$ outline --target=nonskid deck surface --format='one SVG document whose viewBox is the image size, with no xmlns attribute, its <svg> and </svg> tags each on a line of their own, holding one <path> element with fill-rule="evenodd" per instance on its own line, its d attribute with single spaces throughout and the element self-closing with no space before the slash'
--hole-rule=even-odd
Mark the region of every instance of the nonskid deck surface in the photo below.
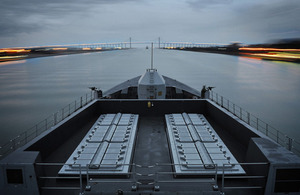
<svg viewBox="0 0 300 195">
<path fill-rule="evenodd" d="M 133 162 L 134 163 L 142 166 L 137 166 L 135 171 L 143 175 L 153 174 L 156 172 L 172 172 L 171 160 L 170 156 L 165 128 L 165 125 L 163 117 L 141 117 L 140 120 L 138 133 Z M 154 176 L 141 176 L 136 179 L 154 179 Z M 167 174 L 162 177 L 170 179 L 173 177 L 172 174 Z M 155 166 L 157 165 L 163 165 L 161 166 Z"/>
</svg>

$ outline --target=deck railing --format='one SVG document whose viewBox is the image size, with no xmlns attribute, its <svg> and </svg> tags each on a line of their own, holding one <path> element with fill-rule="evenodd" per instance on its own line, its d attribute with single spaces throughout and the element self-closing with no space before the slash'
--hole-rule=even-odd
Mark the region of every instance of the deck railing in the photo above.
<svg viewBox="0 0 300 195">
<path fill-rule="evenodd" d="M 79 169 L 79 173 L 78 175 L 60 176 L 57 175 L 58 170 L 63 166 L 67 164 L 64 163 L 35 163 L 35 166 L 41 171 L 40 166 L 43 170 L 47 170 L 48 172 L 46 172 L 42 175 L 38 176 L 37 175 L 38 183 L 43 184 L 38 188 L 42 191 L 58 190 L 65 191 L 74 190 L 79 192 L 79 194 L 83 194 L 83 184 L 84 186 L 83 180 L 83 176 L 82 172 L 83 168 L 80 164 L 78 165 Z M 55 185 L 56 182 L 60 182 L 61 180 L 65 181 L 66 180 L 71 180 L 75 182 L 65 182 L 65 184 L 64 185 L 60 184 Z M 49 173 L 50 169 L 51 173 Z"/>
<path fill-rule="evenodd" d="M 267 180 L 267 176 L 260 173 L 260 175 L 252 174 L 240 175 L 226 175 L 225 171 L 225 167 L 228 165 L 239 165 L 245 167 L 243 168 L 248 170 L 251 169 L 253 170 L 258 169 L 265 169 L 267 174 L 268 170 L 269 163 L 262 162 L 258 162 L 256 163 L 239 163 L 223 164 L 223 167 L 219 168 L 222 170 L 221 184 L 220 187 L 220 191 L 224 193 L 225 192 L 229 190 L 231 191 L 236 190 L 245 190 L 250 189 L 248 190 L 253 190 L 255 189 L 264 191 Z M 226 184 L 225 186 L 226 181 L 232 184 Z M 237 181 L 238 185 L 234 182 L 232 181 Z"/>
<path fill-rule="evenodd" d="M 45 119 L 35 125 L 19 135 L 0 147 L 0 159 L 20 147 L 24 145 L 48 129 L 54 126 L 76 111 L 90 102 L 95 99 L 94 93 L 92 92 L 88 93 L 69 104 L 57 112 L 49 116 Z M 233 114 L 240 119 L 249 125 L 253 127 L 266 135 L 279 144 L 291 151 L 300 156 L 300 142 L 292 138 L 281 132 L 252 114 L 248 112 L 222 96 L 212 91 L 210 93 L 209 99 Z"/>
<path fill-rule="evenodd" d="M 93 100 L 95 99 L 94 93 L 91 90 L 91 93 L 88 93 L 83 96 L 82 96 L 55 113 L 49 116 L 45 119 L 28 129 L 24 132 L 20 134 L 16 137 L 12 139 L 0 147 L 0 159 L 1 159 L 18 148 L 24 145 L 55 125 L 62 121 L 76 111 L 89 103 Z"/>
<path fill-rule="evenodd" d="M 277 143 L 291 151 L 300 156 L 300 142 L 296 140 L 281 132 L 267 123 L 263 121 L 254 115 L 245 110 L 239 106 L 215 92 L 211 91 L 210 90 L 210 94 L 209 99 L 236 116 L 237 117 L 252 127 L 256 129 L 260 132 L 264 134 L 273 140 Z"/>
<path fill-rule="evenodd" d="M 79 192 L 79 194 L 84 194 L 84 192 L 92 190 L 93 186 L 98 184 L 102 185 L 104 190 L 107 183 L 128 183 L 131 187 L 131 191 L 136 191 L 139 185 L 153 186 L 153 190 L 159 191 L 160 185 L 162 186 L 166 183 L 195 183 L 195 185 L 203 183 L 208 183 L 214 191 L 219 191 L 225 193 L 228 191 L 237 190 L 259 190 L 264 191 L 267 179 L 267 176 L 260 172 L 259 174 L 251 173 L 247 173 L 244 175 L 227 175 L 227 163 L 220 166 L 215 165 L 215 170 L 212 170 L 213 173 L 209 175 L 201 174 L 196 175 L 192 174 L 190 179 L 186 178 L 182 179 L 174 177 L 177 173 L 169 169 L 172 171 L 164 171 L 152 170 L 158 168 L 169 167 L 180 166 L 184 164 L 162 163 L 156 163 L 152 165 L 126 164 L 118 164 L 122 166 L 131 166 L 131 171 L 125 174 L 128 174 L 128 178 L 124 179 L 116 178 L 97 177 L 97 175 L 89 173 L 89 169 L 90 163 L 85 166 L 78 164 L 78 174 L 65 176 L 58 176 L 58 170 L 64 165 L 69 165 L 62 163 L 36 163 L 35 166 L 40 167 L 44 170 L 47 170 L 44 175 L 37 176 L 37 178 L 42 185 L 38 187 L 44 191 L 60 190 L 67 191 L 71 190 Z M 235 165 L 243 167 L 246 172 L 251 172 L 251 166 L 253 171 L 258 168 L 260 169 L 264 169 L 268 172 L 269 163 L 262 162 L 260 163 L 236 163 Z M 68 180 L 74 182 L 67 182 L 56 184 L 54 183 L 62 180 Z M 139 176 L 148 182 L 146 183 L 140 183 Z M 191 164 L 194 165 L 205 167 L 205 164 Z M 141 173 L 144 169 L 148 169 L 147 173 Z M 97 190 L 101 190 L 98 185 Z"/>
</svg>

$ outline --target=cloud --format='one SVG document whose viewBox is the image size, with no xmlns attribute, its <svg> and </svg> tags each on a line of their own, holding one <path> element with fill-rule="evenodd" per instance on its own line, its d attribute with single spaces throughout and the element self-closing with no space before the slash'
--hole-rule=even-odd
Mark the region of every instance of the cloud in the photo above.
<svg viewBox="0 0 300 195">
<path fill-rule="evenodd" d="M 12 36 L 21 33 L 29 33 L 38 31 L 48 25 L 55 23 L 59 23 L 59 20 L 63 20 L 65 18 L 75 14 L 88 14 L 90 9 L 96 6 L 103 5 L 115 4 L 119 4 L 129 2 L 134 2 L 138 0 L 84 0 L 86 1 L 78 0 L 41 0 L 2 0 L 0 10 L 0 36 Z"/>
<path fill-rule="evenodd" d="M 300 16 L 300 1 L 296 0 L 278 0 L 268 1 L 268 0 L 255 3 L 248 6 L 240 6 L 235 12 L 235 20 L 237 25 L 243 27 L 248 30 L 254 34 L 259 34 L 267 39 L 281 38 L 300 37 L 300 26 L 298 25 Z"/>
<path fill-rule="evenodd" d="M 166 41 L 216 42 L 221 43 L 228 43 L 232 41 L 240 41 L 246 43 L 254 43 L 266 41 L 270 39 L 300 37 L 298 21 L 300 17 L 300 1 L 296 0 L 245 0 L 241 1 L 235 0 L 145 0 L 66 0 L 26 0 L 3 0 L 0 9 L 0 47 L 29 46 L 38 45 L 80 43 L 126 41 L 131 37 L 135 40 L 143 41 L 160 37 Z"/>
<path fill-rule="evenodd" d="M 222 5 L 228 5 L 232 3 L 234 1 L 232 0 L 187 0 L 187 3 L 193 8 L 198 10 L 202 10 L 206 8 Z"/>
<path fill-rule="evenodd" d="M 300 26 L 298 25 L 300 16 L 300 0 L 242 0 L 244 1 L 232 0 L 187 0 L 187 3 L 196 14 L 195 15 L 199 21 L 198 26 L 194 27 L 203 32 L 206 31 L 206 37 L 215 37 L 216 42 L 221 39 L 221 42 L 240 41 L 246 43 L 258 43 L 267 41 L 270 39 L 276 39 L 300 37 Z"/>
</svg>

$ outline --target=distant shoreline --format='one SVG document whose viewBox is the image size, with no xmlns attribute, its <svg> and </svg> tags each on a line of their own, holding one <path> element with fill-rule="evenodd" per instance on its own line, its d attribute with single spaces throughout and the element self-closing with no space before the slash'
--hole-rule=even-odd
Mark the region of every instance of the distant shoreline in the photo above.
<svg viewBox="0 0 300 195">
<path fill-rule="evenodd" d="M 64 55 L 68 55 L 85 53 L 100 52 L 104 51 L 108 51 L 117 50 L 115 49 L 110 49 L 92 50 L 94 49 L 88 50 L 82 50 L 76 49 L 74 50 L 57 50 L 39 51 L 21 52 L 15 52 L 17 53 L 9 52 L 4 52 L 0 53 L 0 64 L 3 62 L 16 61 L 20 60 L 24 60 L 34 58 L 46 57 Z"/>
<path fill-rule="evenodd" d="M 252 48 L 248 48 L 249 50 L 243 48 L 235 47 L 208 47 L 204 48 L 198 47 L 169 47 L 171 48 L 166 47 L 161 49 L 177 50 L 198 52 L 211 53 L 231 55 L 246 57 L 261 60 L 283 61 L 286 62 L 300 63 L 300 51 L 292 52 L 274 51 L 270 51 L 265 48 L 254 48 L 256 50 L 251 50 Z M 129 48 L 113 48 L 89 49 L 87 50 L 81 49 L 65 48 L 54 50 L 42 48 L 38 49 L 31 50 L 21 49 L 17 52 L 13 50 L 10 52 L 0 52 L 0 63 L 13 61 L 24 60 L 34 58 L 46 57 L 64 55 L 69 55 L 76 54 L 97 52 L 128 49 Z"/>
<path fill-rule="evenodd" d="M 292 52 L 284 52 L 284 50 L 285 49 L 277 49 L 279 50 L 283 50 L 283 51 L 272 51 L 272 49 L 268 50 L 267 48 L 261 48 L 261 50 L 260 51 L 257 47 L 253 52 L 252 48 L 248 48 L 249 50 L 244 51 L 244 50 L 240 48 L 230 47 L 209 47 L 205 48 L 193 47 L 177 47 L 173 48 L 163 48 L 166 49 L 186 51 L 200 52 L 209 53 L 223 54 L 228 55 L 232 55 L 251 58 L 261 60 L 282 61 L 287 62 L 300 63 L 300 51 Z"/>
</svg>

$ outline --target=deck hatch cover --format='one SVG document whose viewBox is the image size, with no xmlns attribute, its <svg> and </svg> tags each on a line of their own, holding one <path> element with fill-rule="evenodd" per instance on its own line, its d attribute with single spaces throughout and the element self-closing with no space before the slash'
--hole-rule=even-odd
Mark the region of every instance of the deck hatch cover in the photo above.
<svg viewBox="0 0 300 195">
<path fill-rule="evenodd" d="M 135 140 L 137 129 L 138 115 L 132 114 L 123 114 L 120 113 L 116 114 L 104 114 L 100 116 L 72 154 L 59 172 L 60 175 L 65 175 L 79 174 L 80 168 L 83 175 L 87 173 L 87 168 L 90 175 L 127 175 L 129 172 L 129 165 L 131 161 L 133 152 L 133 147 Z"/>
<path fill-rule="evenodd" d="M 231 153 L 206 119 L 203 114 L 190 114 L 184 113 L 180 114 L 176 113 L 174 114 L 169 114 L 165 115 L 167 127 L 167 131 L 170 148 L 176 174 L 177 175 L 208 175 L 215 174 L 217 169 L 218 174 L 222 174 L 222 170 L 223 164 L 226 164 L 225 174 L 245 174 L 245 173 L 241 166 L 233 164 L 239 163 L 237 161 Z"/>
</svg>

